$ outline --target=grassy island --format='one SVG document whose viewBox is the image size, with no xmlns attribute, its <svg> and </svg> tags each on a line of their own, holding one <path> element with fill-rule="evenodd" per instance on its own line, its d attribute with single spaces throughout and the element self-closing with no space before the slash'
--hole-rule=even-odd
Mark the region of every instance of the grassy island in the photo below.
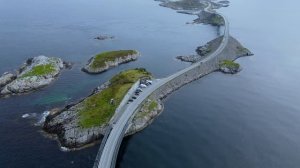
<svg viewBox="0 0 300 168">
<path fill-rule="evenodd" d="M 116 51 L 109 51 L 98 54 L 95 56 L 93 62 L 92 61 L 90 67 L 95 69 L 96 68 L 97 68 L 105 66 L 105 62 L 110 61 L 114 61 L 115 59 L 125 57 L 129 55 L 133 55 L 138 53 L 137 51 L 133 50 L 120 50 Z"/>
<path fill-rule="evenodd" d="M 55 73 L 55 67 L 52 63 L 48 63 L 50 64 L 38 65 L 34 67 L 29 71 L 26 73 L 21 76 L 23 77 L 37 76 L 41 76 L 53 73 L 54 71 Z"/>
<path fill-rule="evenodd" d="M 79 112 L 80 118 L 80 126 L 84 128 L 90 128 L 95 126 L 99 126 L 105 124 L 110 120 L 118 106 L 127 92 L 132 86 L 138 80 L 143 77 L 149 77 L 152 75 L 143 68 L 139 68 L 137 69 L 133 69 L 124 71 L 114 76 L 110 81 L 109 87 L 85 99 L 82 103 L 82 107 Z M 110 104 L 111 99 L 115 100 L 115 104 Z"/>
<path fill-rule="evenodd" d="M 240 65 L 239 64 L 234 62 L 230 60 L 223 60 L 220 64 L 221 67 L 225 67 L 229 69 L 239 69 L 240 67 Z"/>
</svg>

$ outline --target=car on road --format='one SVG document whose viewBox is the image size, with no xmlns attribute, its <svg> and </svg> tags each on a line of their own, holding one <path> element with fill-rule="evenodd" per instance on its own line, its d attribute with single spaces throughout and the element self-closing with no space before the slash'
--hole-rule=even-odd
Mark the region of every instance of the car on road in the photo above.
<svg viewBox="0 0 300 168">
<path fill-rule="evenodd" d="M 141 89 L 142 88 L 146 88 L 148 86 L 144 84 L 140 84 Z"/>
<path fill-rule="evenodd" d="M 137 92 L 141 92 L 144 91 L 140 88 L 137 88 L 136 91 Z"/>
<path fill-rule="evenodd" d="M 149 80 L 145 80 L 147 81 L 145 82 L 149 84 L 152 85 L 153 81 Z"/>
</svg>

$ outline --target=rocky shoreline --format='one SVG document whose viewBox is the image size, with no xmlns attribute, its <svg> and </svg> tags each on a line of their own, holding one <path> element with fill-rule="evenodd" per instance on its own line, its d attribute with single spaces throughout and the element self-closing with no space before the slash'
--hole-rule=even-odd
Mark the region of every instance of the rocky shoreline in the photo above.
<svg viewBox="0 0 300 168">
<path fill-rule="evenodd" d="M 24 94 L 25 93 L 36 90 L 43 87 L 48 85 L 53 82 L 60 73 L 62 69 L 71 67 L 71 64 L 65 62 L 60 58 L 41 56 L 37 56 L 29 59 L 18 69 L 16 73 L 6 72 L 0 77 L 0 97 L 6 97 L 12 95 Z"/>
<path fill-rule="evenodd" d="M 93 62 L 95 61 L 95 57 L 93 57 L 88 61 L 87 65 L 83 68 L 82 67 L 82 71 L 87 72 L 85 73 L 96 74 L 101 73 L 106 71 L 121 64 L 124 64 L 133 61 L 137 60 L 140 55 L 140 53 L 138 52 L 135 54 L 129 54 L 129 55 L 116 58 L 113 60 L 109 60 L 104 62 L 106 63 L 102 66 L 100 67 L 92 67 Z"/>
</svg>

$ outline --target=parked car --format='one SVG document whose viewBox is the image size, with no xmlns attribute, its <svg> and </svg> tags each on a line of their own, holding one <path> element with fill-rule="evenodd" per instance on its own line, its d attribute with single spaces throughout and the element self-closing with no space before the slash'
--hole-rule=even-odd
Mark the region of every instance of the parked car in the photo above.
<svg viewBox="0 0 300 168">
<path fill-rule="evenodd" d="M 149 80 L 146 80 L 146 83 L 150 83 L 148 84 L 152 85 L 153 81 Z"/>
<path fill-rule="evenodd" d="M 144 91 L 140 88 L 137 88 L 136 91 L 137 92 L 141 92 Z"/>
<path fill-rule="evenodd" d="M 142 88 L 146 88 L 148 86 L 144 84 L 140 84 L 141 89 Z"/>
<path fill-rule="evenodd" d="M 135 92 L 135 95 L 138 96 L 139 96 L 139 92 Z"/>
<path fill-rule="evenodd" d="M 136 96 L 132 96 L 132 99 L 136 99 L 137 97 Z"/>
<path fill-rule="evenodd" d="M 129 99 L 127 103 L 128 104 L 134 101 L 131 99 Z"/>
</svg>

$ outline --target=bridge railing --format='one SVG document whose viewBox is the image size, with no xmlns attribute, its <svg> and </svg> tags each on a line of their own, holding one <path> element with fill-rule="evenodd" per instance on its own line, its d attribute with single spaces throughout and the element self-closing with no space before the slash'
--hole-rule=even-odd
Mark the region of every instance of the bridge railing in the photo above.
<svg viewBox="0 0 300 168">
<path fill-rule="evenodd" d="M 106 130 L 103 138 L 101 141 L 100 147 L 97 154 L 94 164 L 93 168 L 98 168 L 98 164 L 99 164 L 101 158 L 102 152 L 104 148 L 110 133 L 112 129 L 112 125 L 111 127 L 110 123 Z"/>
</svg>

